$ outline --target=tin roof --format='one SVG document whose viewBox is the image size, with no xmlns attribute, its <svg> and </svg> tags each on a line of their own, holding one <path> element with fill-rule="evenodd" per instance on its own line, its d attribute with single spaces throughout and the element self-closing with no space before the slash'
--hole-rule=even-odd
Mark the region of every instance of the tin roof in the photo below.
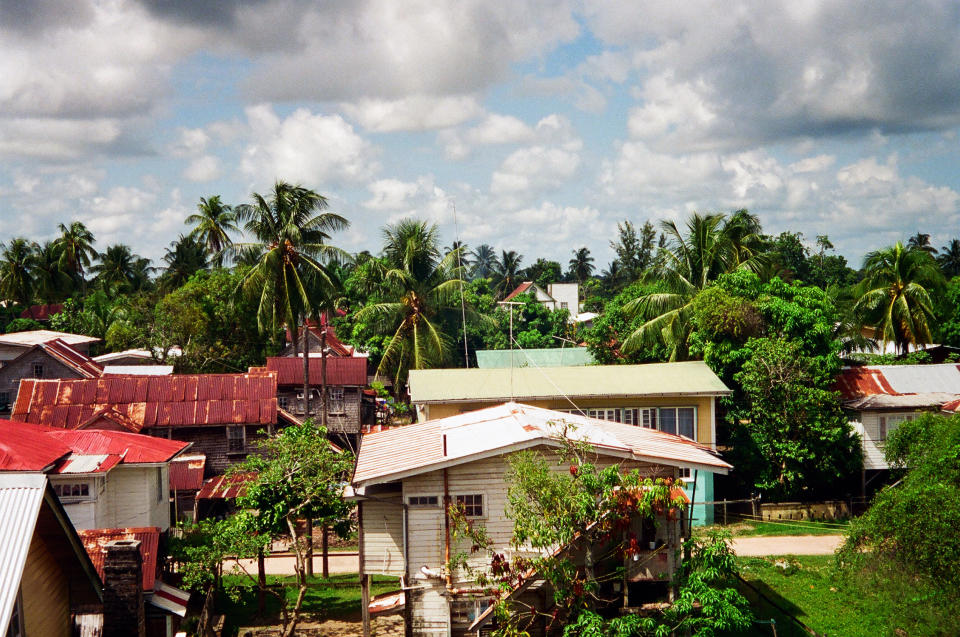
<svg viewBox="0 0 960 637">
<path fill-rule="evenodd" d="M 216 476 L 207 480 L 197 494 L 195 499 L 232 499 L 243 493 L 245 487 L 245 483 L 253 479 L 256 474 L 248 473 L 236 473 L 231 475 L 226 475 Z"/>
<path fill-rule="evenodd" d="M 521 294 L 528 291 L 531 287 L 535 286 L 533 282 L 528 281 L 522 283 L 503 299 L 505 301 L 509 301 Z"/>
<path fill-rule="evenodd" d="M 71 451 L 70 447 L 48 436 L 45 428 L 25 426 L 6 420 L 0 420 L 0 471 L 45 471 L 54 467 L 58 461 L 70 455 Z"/>
<path fill-rule="evenodd" d="M 0 345 L 30 346 L 41 344 L 55 339 L 59 339 L 68 344 L 73 345 L 98 342 L 102 339 L 83 335 L 73 334 L 49 330 L 34 330 L 10 333 L 0 335 Z"/>
<path fill-rule="evenodd" d="M 206 456 L 201 454 L 186 456 L 180 456 L 171 462 L 169 472 L 170 491 L 185 491 L 198 490 L 202 487 Z"/>
<path fill-rule="evenodd" d="M 716 396 L 730 394 L 729 390 L 710 368 L 702 361 L 633 365 L 601 365 L 574 367 L 495 369 L 452 369 L 410 370 L 409 375 L 409 389 L 412 403 L 453 402 L 500 402 L 508 400 L 529 401 L 567 396 L 573 399 L 590 397 L 691 396 Z"/>
<path fill-rule="evenodd" d="M 367 359 L 363 357 L 337 356 L 327 356 L 326 361 L 326 368 L 327 384 L 342 386 L 365 386 L 367 382 Z M 267 357 L 266 369 L 273 372 L 277 372 L 278 380 L 277 385 L 303 385 L 303 359 L 301 355 L 297 357 Z M 322 359 L 317 357 L 309 357 L 309 381 L 311 385 L 321 385 L 321 369 Z"/>
<path fill-rule="evenodd" d="M 48 354 L 86 378 L 96 378 L 102 375 L 103 371 L 103 367 L 98 363 L 87 356 L 79 352 L 59 338 L 37 345 L 41 348 Z"/>
<path fill-rule="evenodd" d="M 27 318 L 39 321 L 49 320 L 50 317 L 59 313 L 63 310 L 63 304 L 59 303 L 52 303 L 54 304 L 33 305 L 23 310 L 20 315 L 20 318 Z"/>
<path fill-rule="evenodd" d="M 936 364 L 932 365 L 887 365 L 844 368 L 838 377 L 835 386 L 846 406 L 857 409 L 905 408 L 919 408 L 940 406 L 960 397 L 960 366 L 953 364 Z"/>
<path fill-rule="evenodd" d="M 362 438 L 352 483 L 358 487 L 390 481 L 525 448 L 543 445 L 556 446 L 567 425 L 575 427 L 568 435 L 593 446 L 598 453 L 658 464 L 686 467 L 725 474 L 732 467 L 706 448 L 684 437 L 641 427 L 606 421 L 510 402 L 492 407 L 367 435 Z"/>
<path fill-rule="evenodd" d="M 160 529 L 156 527 L 132 527 L 134 528 L 80 530 L 78 533 L 85 549 L 102 581 L 104 572 L 105 545 L 112 541 L 119 540 L 138 540 L 140 544 L 139 548 L 142 559 L 142 586 L 144 591 L 153 591 L 157 574 L 157 554 L 159 546 Z"/>
<path fill-rule="evenodd" d="M 105 473 L 122 461 L 122 456 L 114 454 L 98 454 L 94 455 L 72 454 L 57 467 L 54 473 L 61 474 L 78 474 Z"/>
<path fill-rule="evenodd" d="M 138 431 L 145 427 L 165 427 L 237 424 L 275 424 L 277 420 L 276 374 L 198 374 L 165 376 L 109 376 L 88 380 L 59 379 L 49 380 L 23 379 L 10 418 L 19 421 L 72 429 L 88 424 L 101 412 L 107 418 L 112 411 L 129 420 Z"/>
<path fill-rule="evenodd" d="M 529 367 L 554 367 L 591 365 L 596 361 L 586 347 L 566 347 L 562 348 L 527 349 L 523 350 L 476 350 L 477 366 L 482 369 L 501 368 L 511 368 L 511 361 L 514 368 Z"/>
<path fill-rule="evenodd" d="M 141 463 L 163 463 L 171 460 L 189 447 L 191 443 L 120 431 L 87 429 L 71 430 L 52 429 L 48 435 L 71 448 L 77 454 L 106 454 L 122 456 L 124 464 Z"/>
</svg>

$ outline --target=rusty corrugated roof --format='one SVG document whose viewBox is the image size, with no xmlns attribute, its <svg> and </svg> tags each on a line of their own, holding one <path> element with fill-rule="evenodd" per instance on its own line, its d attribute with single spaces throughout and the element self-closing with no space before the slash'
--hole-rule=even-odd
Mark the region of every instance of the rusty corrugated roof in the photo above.
<svg viewBox="0 0 960 637">
<path fill-rule="evenodd" d="M 843 368 L 833 387 L 841 394 L 844 405 L 853 409 L 919 409 L 939 406 L 943 408 L 960 398 L 960 366 L 951 363 L 930 365 L 892 365 L 853 367 Z"/>
<path fill-rule="evenodd" d="M 196 495 L 196 499 L 232 499 L 243 493 L 246 483 L 252 480 L 256 477 L 256 473 L 235 473 L 228 476 L 226 475 L 216 476 L 207 480 Z"/>
<path fill-rule="evenodd" d="M 509 402 L 496 406 L 363 436 L 352 482 L 358 487 L 389 481 L 528 447 L 556 444 L 557 438 L 568 430 L 571 437 L 589 444 L 599 453 L 665 465 L 695 468 L 724 474 L 732 467 L 705 447 L 684 437 L 655 430 Z"/>
<path fill-rule="evenodd" d="M 336 356 L 327 356 L 326 361 L 326 376 L 328 385 L 346 386 L 357 386 L 361 387 L 367 385 L 367 359 L 362 357 Z M 303 359 L 301 355 L 297 357 L 267 357 L 267 370 L 278 373 L 278 385 L 303 385 Z M 322 359 L 312 356 L 309 360 L 309 381 L 311 385 L 321 385 L 321 369 Z"/>
<path fill-rule="evenodd" d="M 527 282 L 522 283 L 507 296 L 502 300 L 509 301 L 514 298 L 521 294 L 526 292 L 533 286 L 533 282 Z"/>
<path fill-rule="evenodd" d="M 172 461 L 169 470 L 170 491 L 186 491 L 199 490 L 203 485 L 203 478 L 205 466 L 206 456 L 202 454 L 187 456 L 182 456 Z"/>
<path fill-rule="evenodd" d="M 104 574 L 105 545 L 111 541 L 120 540 L 137 540 L 141 542 L 139 548 L 142 558 L 142 585 L 144 591 L 153 592 L 157 572 L 160 529 L 156 527 L 133 527 L 131 528 L 78 530 L 78 533 L 86 551 L 102 581 Z"/>
<path fill-rule="evenodd" d="M 277 423 L 276 374 L 249 373 L 245 374 L 227 374 L 156 376 L 105 376 L 98 379 L 82 380 L 59 379 L 55 380 L 23 379 L 11 416 L 13 420 L 70 429 L 92 425 L 97 418 L 123 420 L 138 431 L 145 427 L 167 427 L 236 424 L 273 424 Z"/>
<path fill-rule="evenodd" d="M 881 369 L 874 367 L 849 367 L 842 370 L 835 383 L 835 388 L 841 395 L 843 399 L 848 400 L 876 394 L 886 394 L 893 395 L 897 394 L 886 380 Z"/>
<path fill-rule="evenodd" d="M 69 346 L 67 343 L 60 339 L 55 339 L 39 345 L 44 351 L 61 362 L 86 378 L 95 378 L 100 377 L 103 373 L 103 368 L 100 364 Z"/>
</svg>

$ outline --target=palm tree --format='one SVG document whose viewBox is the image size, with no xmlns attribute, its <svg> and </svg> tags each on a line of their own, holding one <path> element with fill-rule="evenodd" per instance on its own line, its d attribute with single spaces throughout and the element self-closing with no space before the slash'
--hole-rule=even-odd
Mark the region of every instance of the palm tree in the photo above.
<svg viewBox="0 0 960 637">
<path fill-rule="evenodd" d="M 190 235 L 186 236 L 181 234 L 177 240 L 170 243 L 170 247 L 163 258 L 167 265 L 165 272 L 161 277 L 161 287 L 166 291 L 170 291 L 183 285 L 197 272 L 208 268 L 206 247 L 199 240 Z"/>
<path fill-rule="evenodd" d="M 930 235 L 925 233 L 918 232 L 909 238 L 907 244 L 907 249 L 919 249 L 933 255 L 937 254 L 937 249 L 932 246 L 930 242 Z"/>
<path fill-rule="evenodd" d="M 17 237 L 4 244 L 0 243 L 0 298 L 22 305 L 29 305 L 33 297 L 35 286 L 32 270 L 34 257 L 30 242 L 22 237 Z"/>
<path fill-rule="evenodd" d="M 55 242 L 48 241 L 41 245 L 36 243 L 32 244 L 33 256 L 33 270 L 38 298 L 47 303 L 58 301 L 64 298 L 69 291 L 72 281 L 71 276 L 61 268 L 60 250 Z"/>
<path fill-rule="evenodd" d="M 944 274 L 948 278 L 952 278 L 960 275 L 960 240 L 954 238 L 948 245 L 941 248 L 941 253 L 938 255 L 937 260 Z"/>
<path fill-rule="evenodd" d="M 357 321 L 370 321 L 377 330 L 394 333 L 386 346 L 377 373 L 382 376 L 391 375 L 397 388 L 405 382 L 408 370 L 430 368 L 442 364 L 448 356 L 450 339 L 442 330 L 442 315 L 459 315 L 460 307 L 457 302 L 464 269 L 458 266 L 456 249 L 442 257 L 438 248 L 437 227 L 418 220 L 404 220 L 395 225 L 386 227 L 383 232 L 385 243 L 382 260 L 370 260 L 371 267 L 379 268 L 379 278 L 388 285 L 388 300 L 363 307 L 356 315 Z"/>
<path fill-rule="evenodd" d="M 505 297 L 517 287 L 522 256 L 515 251 L 509 251 L 503 250 L 500 258 L 496 260 L 494 274 L 497 280 L 495 287 L 498 296 L 501 298 Z"/>
<path fill-rule="evenodd" d="M 930 253 L 921 246 L 906 247 L 898 241 L 894 246 L 866 254 L 864 262 L 864 278 L 858 291 L 859 297 L 854 306 L 854 312 L 864 325 L 873 325 L 879 332 L 879 337 L 884 343 L 893 342 L 898 353 L 907 354 L 910 345 L 921 345 L 931 342 L 931 326 L 935 319 L 930 293 L 941 288 L 944 282 L 942 274 Z"/>
<path fill-rule="evenodd" d="M 192 214 L 186 218 L 185 223 L 195 225 L 189 236 L 198 239 L 204 244 L 216 267 L 221 267 L 228 248 L 233 244 L 228 232 L 238 232 L 237 221 L 237 215 L 230 206 L 222 203 L 220 196 L 216 195 L 208 198 L 201 198 L 197 207 L 199 212 Z"/>
<path fill-rule="evenodd" d="M 93 233 L 89 231 L 83 223 L 76 221 L 67 226 L 62 223 L 58 226 L 61 236 L 55 240 L 55 244 L 59 251 L 61 269 L 74 279 L 81 286 L 85 284 L 84 276 L 85 270 L 98 255 L 97 251 L 93 247 L 95 240 Z"/>
<path fill-rule="evenodd" d="M 663 343 L 670 352 L 670 361 L 687 357 L 693 298 L 722 274 L 738 269 L 759 271 L 768 260 L 757 249 L 750 223 L 751 219 L 739 211 L 728 220 L 725 215 L 718 213 L 703 215 L 694 213 L 687 222 L 685 234 L 671 221 L 661 222 L 662 234 L 667 240 L 666 246 L 660 249 L 656 264 L 645 273 L 644 279 L 649 282 L 659 281 L 668 291 L 643 295 L 625 305 L 624 310 L 628 316 L 640 316 L 645 322 L 627 337 L 622 346 L 626 354 L 657 343 Z"/>
<path fill-rule="evenodd" d="M 318 193 L 298 185 L 277 181 L 271 193 L 266 197 L 257 193 L 252 194 L 254 203 L 235 206 L 237 220 L 245 223 L 245 229 L 256 241 L 252 243 L 237 244 L 233 247 L 241 252 L 248 249 L 260 251 L 261 255 L 241 280 L 242 289 L 259 297 L 257 320 L 260 331 L 276 333 L 285 323 L 295 335 L 299 318 L 310 315 L 312 304 L 304 280 L 306 271 L 312 271 L 324 285 L 332 285 L 324 265 L 324 261 L 344 257 L 343 251 L 327 244 L 332 232 L 344 230 L 350 223 L 340 215 L 325 211 L 328 206 L 327 199 Z"/>
<path fill-rule="evenodd" d="M 114 287 L 122 291 L 138 291 L 148 287 L 150 280 L 150 275 L 153 270 L 149 260 L 133 253 L 129 246 L 122 244 L 116 244 L 108 247 L 106 251 L 98 255 L 99 262 L 91 267 L 90 271 L 96 274 L 95 282 L 103 288 L 107 289 Z"/>
<path fill-rule="evenodd" d="M 574 256 L 569 261 L 569 276 L 573 276 L 580 285 L 581 285 L 591 276 L 595 269 L 593 264 L 594 260 L 587 247 L 583 247 L 573 252 Z"/>
<path fill-rule="evenodd" d="M 489 244 L 481 244 L 471 253 L 473 261 L 470 273 L 471 278 L 475 279 L 480 278 L 488 278 L 494 275 L 496 269 L 497 259 L 494 249 Z"/>
</svg>

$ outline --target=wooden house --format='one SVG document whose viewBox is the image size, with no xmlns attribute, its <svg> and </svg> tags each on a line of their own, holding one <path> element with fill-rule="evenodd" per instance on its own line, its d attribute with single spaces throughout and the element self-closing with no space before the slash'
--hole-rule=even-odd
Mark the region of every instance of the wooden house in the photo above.
<svg viewBox="0 0 960 637">
<path fill-rule="evenodd" d="M 101 339 L 84 335 L 73 334 L 49 330 L 34 330 L 28 331 L 0 334 L 0 365 L 5 364 L 21 355 L 25 351 L 36 345 L 57 339 L 65 343 L 75 350 L 84 355 L 89 355 L 91 345 L 101 341 Z"/>
<path fill-rule="evenodd" d="M 18 394 L 21 378 L 51 378 L 72 379 L 99 378 L 104 371 L 102 366 L 62 340 L 54 339 L 21 349 L 19 356 L 5 363 L 0 369 L 0 415 L 9 414 Z"/>
<path fill-rule="evenodd" d="M 73 613 L 83 605 L 98 604 L 102 601 L 101 581 L 76 532 L 53 491 L 47 486 L 47 477 L 41 472 L 0 473 L 0 634 L 15 637 L 38 635 L 68 637 L 73 633 Z"/>
<path fill-rule="evenodd" d="M 497 549 L 509 555 L 513 522 L 506 514 L 508 484 L 506 478 L 510 453 L 531 448 L 551 454 L 560 444 L 559 438 L 572 424 L 578 439 L 595 447 L 599 465 L 619 464 L 624 469 L 637 469 L 651 477 L 679 477 L 680 471 L 726 473 L 731 467 L 707 448 L 675 434 L 511 402 L 363 436 L 352 481 L 352 496 L 359 504 L 361 582 L 366 586 L 372 574 L 400 576 L 406 584 L 406 609 L 409 635 L 467 635 L 490 601 L 489 593 L 477 586 L 470 573 L 446 571 L 447 555 L 470 547 L 457 545 L 449 536 L 449 504 L 462 504 L 468 518 L 484 526 Z M 672 549 L 659 552 L 650 568 L 630 572 L 635 599 L 625 601 L 638 604 L 654 590 L 667 594 L 660 582 L 673 571 Z M 679 546 L 680 532 L 678 520 L 664 521 L 643 539 L 658 548 Z M 486 568 L 485 556 L 470 559 L 473 568 Z"/>
<path fill-rule="evenodd" d="M 411 370 L 409 376 L 410 396 L 419 420 L 437 419 L 513 400 L 540 407 L 681 435 L 716 451 L 716 399 L 731 392 L 703 361 L 605 366 L 595 365 L 542 368 L 535 366 L 510 368 Z M 698 502 L 713 501 L 714 487 L 713 473 L 701 473 L 695 482 L 691 473 L 681 472 L 681 477 L 691 482 L 686 494 L 692 498 L 694 482 Z M 713 507 L 694 503 L 694 524 L 713 523 Z"/>
<path fill-rule="evenodd" d="M 232 464 L 257 451 L 257 442 L 270 435 L 280 426 L 296 422 L 294 417 L 277 407 L 276 373 L 259 373 L 156 376 L 109 376 L 87 380 L 23 380 L 11 416 L 12 420 L 67 429 L 105 429 L 138 433 L 192 443 L 192 452 L 205 455 L 205 476 L 221 475 Z"/>
</svg>

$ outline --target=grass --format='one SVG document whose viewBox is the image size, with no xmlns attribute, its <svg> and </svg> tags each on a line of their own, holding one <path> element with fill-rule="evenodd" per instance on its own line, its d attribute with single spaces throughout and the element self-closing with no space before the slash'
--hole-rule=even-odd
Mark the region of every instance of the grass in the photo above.
<svg viewBox="0 0 960 637">
<path fill-rule="evenodd" d="M 328 619 L 353 620 L 359 617 L 361 608 L 359 576 L 355 574 L 340 574 L 324 578 L 317 576 L 309 579 L 308 588 L 302 606 L 302 615 L 304 619 L 321 621 Z M 257 616 L 257 588 L 242 588 L 235 600 L 222 594 L 217 601 L 218 611 L 226 615 L 231 626 L 262 625 L 279 623 L 280 603 L 274 595 L 267 594 L 265 615 Z M 294 576 L 267 576 L 267 584 L 275 589 L 282 586 L 289 606 L 295 605 L 297 594 Z M 371 579 L 371 597 L 399 589 L 398 578 L 374 575 Z M 237 585 L 246 587 L 250 582 L 248 577 L 232 575 L 225 575 L 223 579 L 226 587 Z"/>
<path fill-rule="evenodd" d="M 849 637 L 917 637 L 959 634 L 960 626 L 956 608 L 946 608 L 914 579 L 895 571 L 883 574 L 863 572 L 854 575 L 837 573 L 834 556 L 781 556 L 761 558 L 740 558 L 741 574 L 752 586 L 819 634 Z M 753 602 L 756 619 L 775 619 L 777 637 L 806 635 L 780 611 L 745 586 L 742 592 Z M 756 624 L 750 635 L 773 635 L 770 625 Z"/>
<path fill-rule="evenodd" d="M 815 535 L 833 535 L 845 533 L 849 525 L 849 521 L 835 521 L 827 522 L 799 520 L 793 521 L 775 521 L 743 520 L 743 521 L 721 527 L 729 531 L 733 537 L 770 536 Z M 712 527 L 702 527 L 702 531 L 718 528 L 716 525 Z"/>
</svg>

